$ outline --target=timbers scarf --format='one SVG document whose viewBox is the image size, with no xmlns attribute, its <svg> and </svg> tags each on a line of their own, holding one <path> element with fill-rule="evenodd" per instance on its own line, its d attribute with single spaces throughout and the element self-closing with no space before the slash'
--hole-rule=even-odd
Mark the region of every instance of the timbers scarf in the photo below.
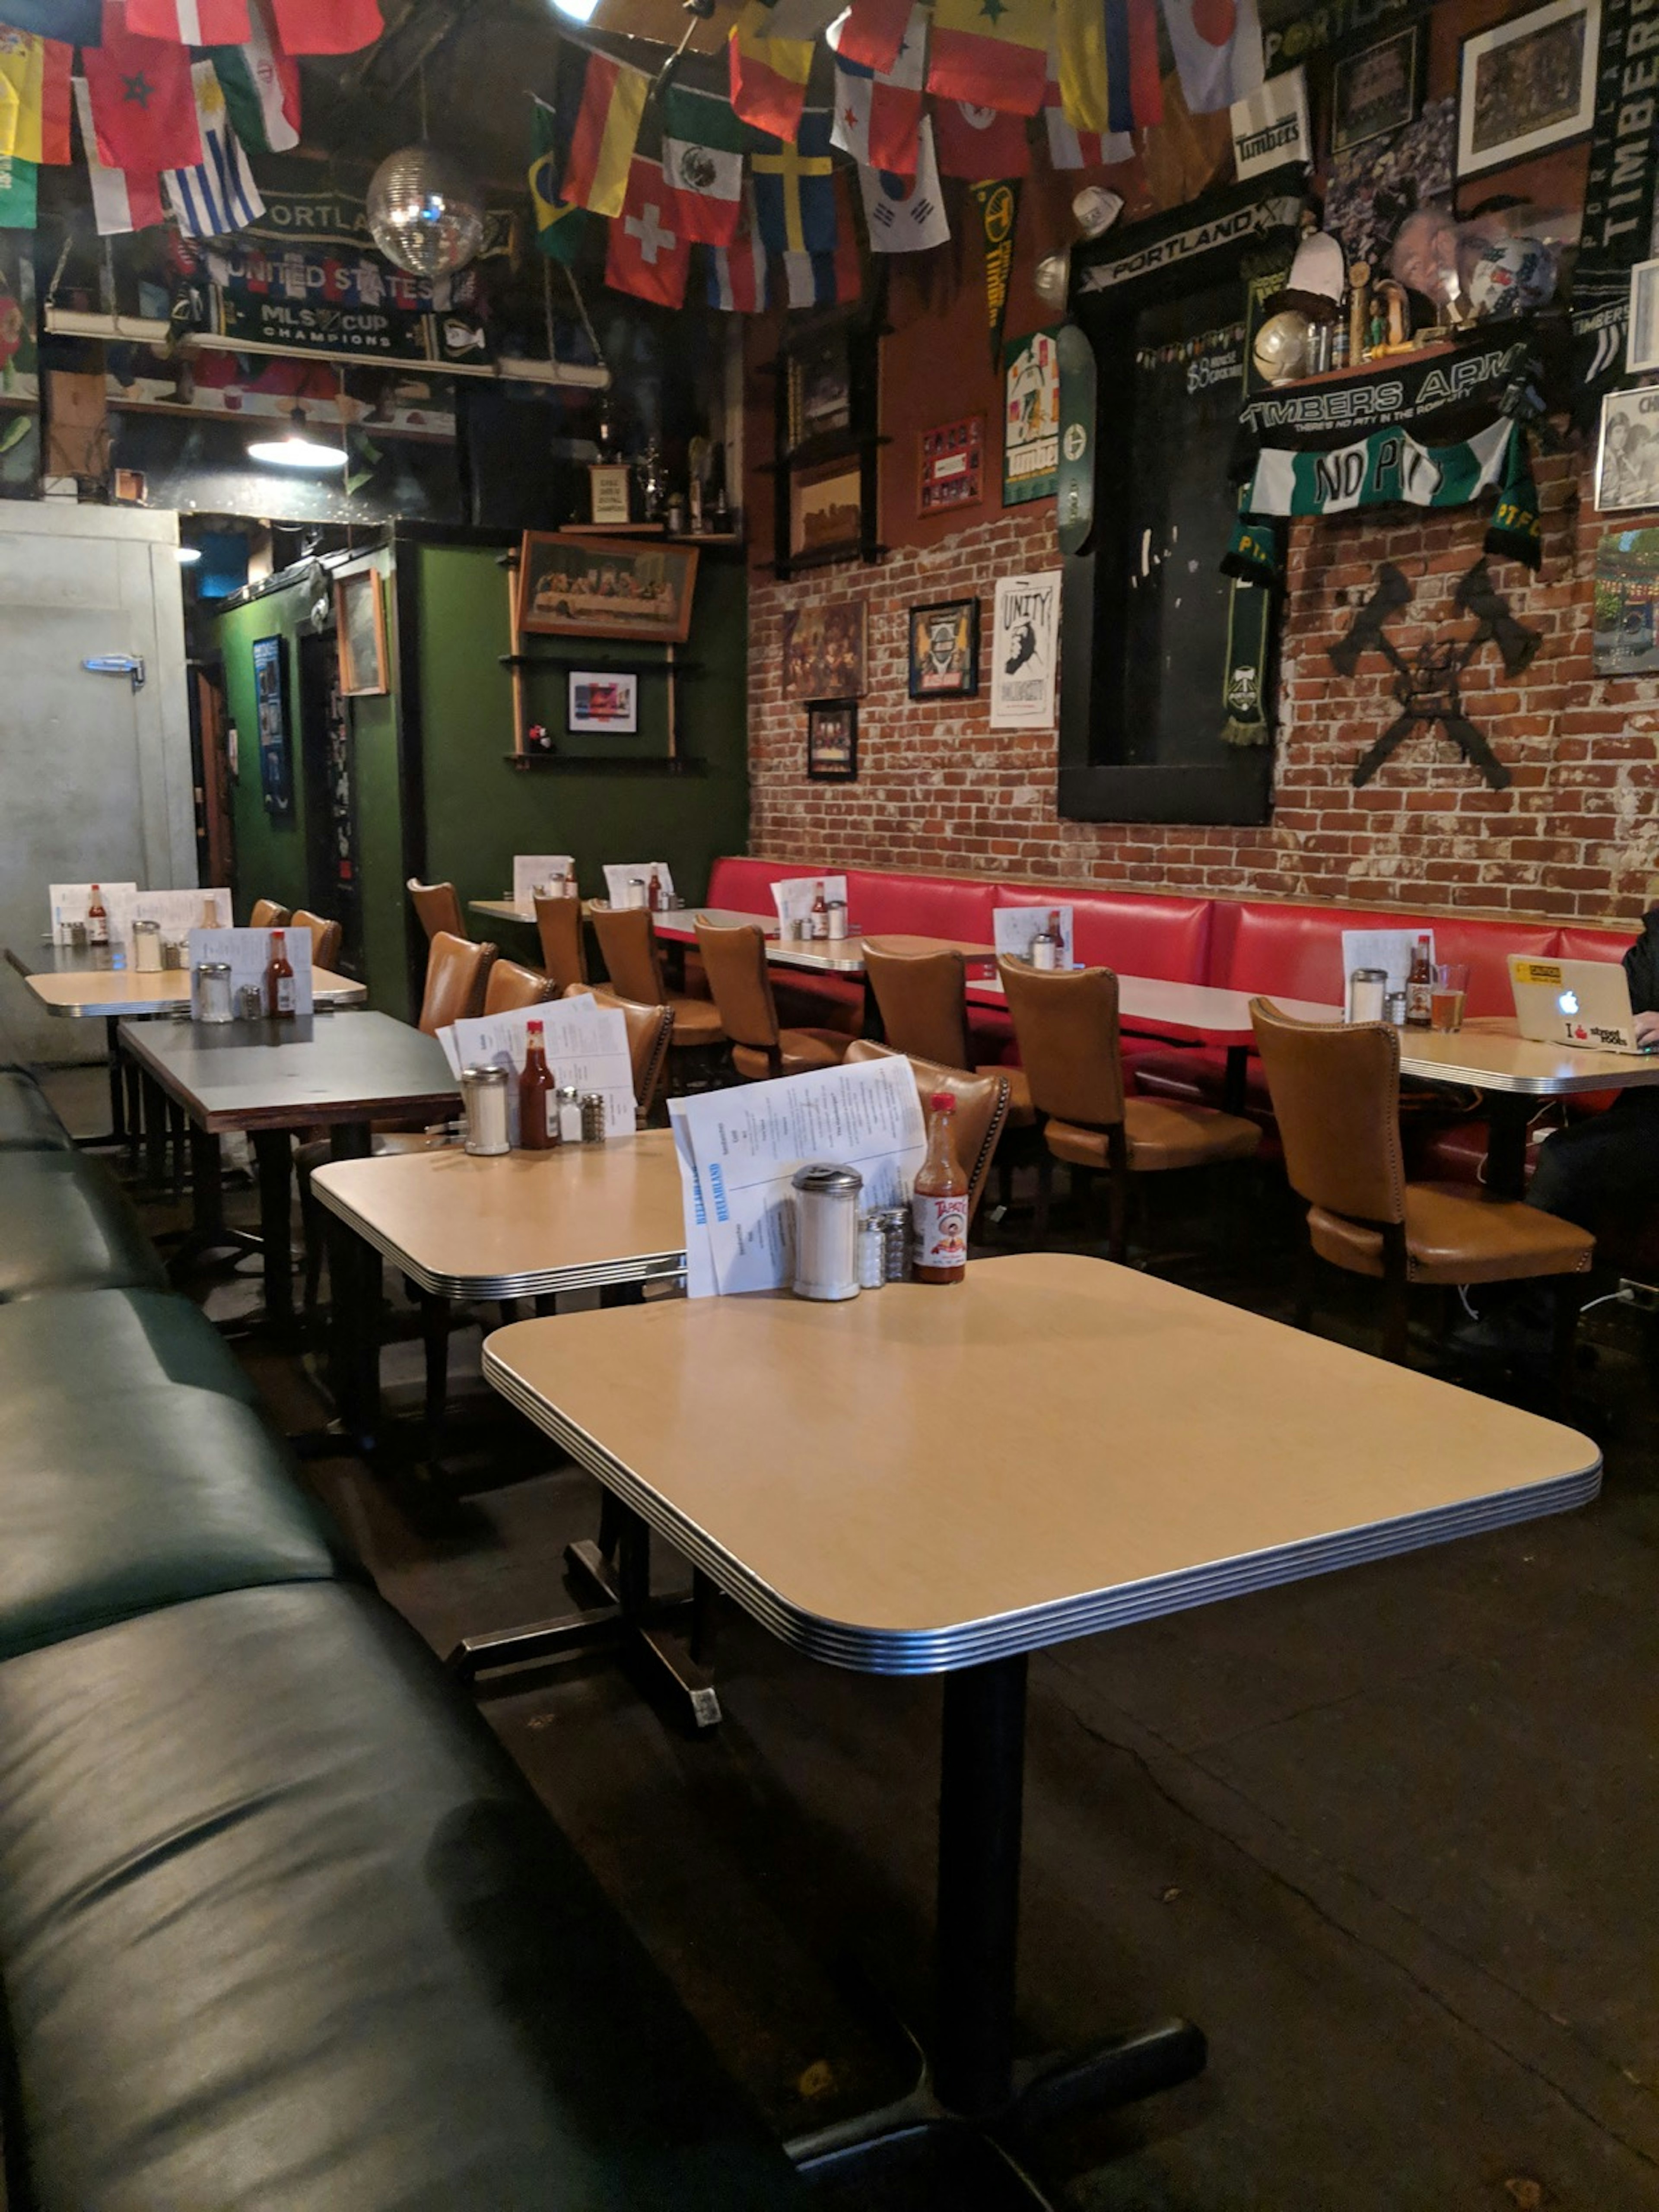
<svg viewBox="0 0 1659 2212">
<path fill-rule="evenodd" d="M 1659 0 L 1602 0 L 1595 112 L 1582 235 L 1571 298 L 1576 416 L 1582 427 L 1594 422 L 1602 394 L 1623 375 L 1626 351 L 1630 276 L 1632 267 L 1659 251 Z"/>
</svg>

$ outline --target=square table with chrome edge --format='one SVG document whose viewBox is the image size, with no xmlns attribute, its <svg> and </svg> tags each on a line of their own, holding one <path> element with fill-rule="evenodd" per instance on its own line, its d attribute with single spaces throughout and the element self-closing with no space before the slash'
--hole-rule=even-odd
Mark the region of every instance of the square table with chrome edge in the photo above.
<svg viewBox="0 0 1659 2212">
<path fill-rule="evenodd" d="M 621 1502 L 629 1522 L 661 1536 L 784 1644 L 825 1662 L 873 1674 L 945 1674 L 937 1926 L 938 2031 L 923 2082 L 896 2106 L 793 2147 L 805 2167 L 850 2171 L 862 2147 L 908 2130 L 971 2129 L 1008 2170 L 1006 2140 L 1066 2111 L 1124 2102 L 1190 2077 L 1205 2063 L 1201 2032 L 1178 2020 L 1128 2035 L 1083 2058 L 1017 2065 L 1013 2036 L 1026 1655 L 1042 1647 L 1586 1504 L 1601 1483 L 1596 1446 L 1568 1429 L 1101 1260 L 1042 1254 L 975 1261 L 959 1288 L 900 1284 L 832 1306 L 776 1294 L 703 1299 L 516 1324 L 487 1340 L 485 1375 Z"/>
</svg>

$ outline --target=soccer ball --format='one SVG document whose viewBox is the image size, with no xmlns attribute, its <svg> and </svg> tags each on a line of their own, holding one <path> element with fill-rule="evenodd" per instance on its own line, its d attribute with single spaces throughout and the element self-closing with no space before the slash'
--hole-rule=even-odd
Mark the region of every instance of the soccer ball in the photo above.
<svg viewBox="0 0 1659 2212">
<path fill-rule="evenodd" d="M 1253 347 L 1253 362 L 1258 374 L 1269 383 L 1277 384 L 1294 379 L 1306 371 L 1311 327 L 1307 317 L 1294 310 L 1285 310 L 1269 318 L 1257 332 Z"/>
<path fill-rule="evenodd" d="M 1547 304 L 1555 294 L 1558 265 L 1553 250 L 1542 240 L 1524 236 L 1492 241 L 1481 250 L 1469 279 L 1469 299 L 1476 318 L 1482 319 L 1501 319 L 1528 313 Z"/>
</svg>

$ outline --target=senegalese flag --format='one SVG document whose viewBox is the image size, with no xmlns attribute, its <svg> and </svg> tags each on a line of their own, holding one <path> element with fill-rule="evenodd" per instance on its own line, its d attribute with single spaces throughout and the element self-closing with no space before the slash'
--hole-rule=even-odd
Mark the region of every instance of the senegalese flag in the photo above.
<svg viewBox="0 0 1659 2212">
<path fill-rule="evenodd" d="M 560 53 L 557 110 L 561 136 L 568 130 L 559 196 L 566 202 L 613 218 L 621 215 L 651 80 L 643 73 L 596 52 L 589 53 L 566 40 Z"/>
<path fill-rule="evenodd" d="M 71 158 L 70 131 L 72 47 L 58 41 L 0 27 L 0 159 L 10 158 L 33 164 L 66 165 Z"/>
<path fill-rule="evenodd" d="M 556 112 L 538 100 L 532 102 L 534 149 L 528 173 L 528 186 L 536 219 L 538 247 L 544 256 L 568 266 L 577 259 L 584 238 L 592 229 L 593 219 L 584 209 L 559 198 L 558 185 L 564 161 Z"/>
<path fill-rule="evenodd" d="M 814 40 L 779 39 L 769 34 L 774 10 L 769 0 L 749 0 L 731 33 L 728 47 L 731 104 L 738 118 L 777 138 L 793 143 L 798 131 L 815 51 Z"/>
<path fill-rule="evenodd" d="M 276 40 L 263 0 L 249 0 L 250 38 L 243 44 L 215 46 L 210 55 L 235 135 L 244 148 L 255 152 L 282 152 L 300 143 L 301 115 L 299 69 Z"/>
<path fill-rule="evenodd" d="M 1047 61 L 1054 0 L 936 0 L 928 59 L 927 89 L 939 98 L 1018 114 L 1035 115 L 1042 106 L 1047 79 Z"/>
<path fill-rule="evenodd" d="M 33 230 L 37 227 L 39 166 L 15 157 L 0 158 L 0 230 Z"/>
</svg>

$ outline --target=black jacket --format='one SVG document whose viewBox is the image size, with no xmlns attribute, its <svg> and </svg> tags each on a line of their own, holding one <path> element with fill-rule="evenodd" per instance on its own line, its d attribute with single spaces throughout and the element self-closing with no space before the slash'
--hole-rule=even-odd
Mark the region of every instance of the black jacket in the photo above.
<svg viewBox="0 0 1659 2212">
<path fill-rule="evenodd" d="M 1626 953 L 1623 963 L 1629 986 L 1632 1012 L 1659 1012 L 1659 906 L 1644 915 L 1642 935 Z"/>
</svg>

